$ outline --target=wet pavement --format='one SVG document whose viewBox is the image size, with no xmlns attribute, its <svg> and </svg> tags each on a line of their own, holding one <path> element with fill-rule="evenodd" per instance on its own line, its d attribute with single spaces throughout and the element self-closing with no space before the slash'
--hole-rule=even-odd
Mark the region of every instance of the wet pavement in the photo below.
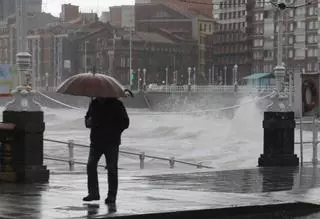
<svg viewBox="0 0 320 219">
<path fill-rule="evenodd" d="M 278 215 L 267 218 L 320 218 L 320 214 L 315 213 L 306 217 L 311 212 L 320 210 L 320 178 L 319 173 L 320 167 L 306 166 L 302 168 L 257 168 L 242 170 L 237 170 L 184 173 L 143 175 L 143 171 L 136 174 L 129 174 L 125 171 L 120 171 L 120 180 L 118 200 L 116 206 L 108 206 L 104 204 L 104 196 L 107 192 L 107 176 L 105 171 L 101 170 L 99 175 L 101 200 L 89 203 L 82 202 L 82 197 L 86 195 L 86 177 L 85 173 L 61 174 L 51 174 L 49 183 L 44 185 L 36 184 L 32 185 L 12 184 L 0 184 L 0 218 L 46 218 L 104 218 L 108 217 L 123 218 L 192 218 L 202 215 L 198 218 L 264 218 L 260 216 L 247 217 L 233 216 L 249 212 L 256 214 L 266 211 L 277 211 L 287 209 L 299 211 L 289 216 Z M 175 215 L 171 212 L 183 211 L 179 215 Z M 252 206 L 268 206 L 256 208 Z M 298 216 L 301 211 L 305 213 Z M 311 203 L 316 205 L 302 204 Z M 233 209 L 229 207 L 239 207 Z"/>
</svg>

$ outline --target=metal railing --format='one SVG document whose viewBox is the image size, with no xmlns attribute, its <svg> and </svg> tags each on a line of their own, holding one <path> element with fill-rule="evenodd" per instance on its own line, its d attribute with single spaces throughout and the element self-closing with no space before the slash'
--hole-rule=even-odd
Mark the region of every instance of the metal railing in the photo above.
<svg viewBox="0 0 320 219">
<path fill-rule="evenodd" d="M 258 86 L 242 85 L 238 85 L 236 90 L 235 85 L 192 85 L 190 90 L 188 89 L 188 85 L 177 86 L 175 85 L 162 85 L 158 86 L 153 86 L 147 87 L 146 93 L 147 92 L 155 92 L 176 93 L 193 92 L 214 93 L 232 93 L 236 92 L 243 93 L 247 93 L 268 92 L 272 92 L 275 88 L 275 86 Z M 56 91 L 56 87 L 37 87 L 36 89 L 41 92 L 54 92 Z"/>
<path fill-rule="evenodd" d="M 313 165 L 317 165 L 318 163 L 318 145 L 320 142 L 318 139 L 318 127 L 320 123 L 320 121 L 314 116 L 313 115 L 312 120 L 307 121 L 303 121 L 301 116 L 297 122 L 296 120 L 296 124 L 300 126 L 300 133 L 299 131 L 300 137 L 300 141 L 294 143 L 300 145 L 300 162 L 301 166 L 303 166 L 304 158 L 303 154 L 304 144 L 312 144 L 312 161 L 311 161 Z M 312 141 L 303 141 L 303 125 L 312 125 Z"/>
<path fill-rule="evenodd" d="M 52 157 L 46 155 L 44 159 L 56 161 L 65 162 L 69 164 L 69 169 L 70 171 L 74 171 L 74 166 L 75 164 L 79 164 L 86 165 L 86 163 L 84 162 L 79 161 L 75 161 L 74 154 L 74 148 L 76 147 L 89 148 L 90 146 L 82 144 L 75 143 L 73 140 L 69 140 L 68 142 L 50 139 L 45 138 L 44 141 L 61 144 L 67 145 L 68 147 L 68 159 L 67 159 Z M 175 159 L 175 157 L 166 158 L 157 156 L 147 155 L 143 152 L 139 153 L 130 152 L 121 150 L 119 152 L 120 154 L 133 155 L 138 157 L 140 161 L 140 169 L 144 169 L 145 165 L 145 158 L 149 158 L 158 160 L 167 161 L 169 162 L 169 166 L 170 168 L 174 168 L 175 167 L 175 163 L 186 164 L 184 165 L 194 166 L 198 168 L 207 168 L 211 169 L 212 167 L 204 165 L 200 162 L 196 164 L 194 163 L 179 160 Z M 100 165 L 98 165 L 102 167 L 104 166 Z"/>
<path fill-rule="evenodd" d="M 312 144 L 312 162 L 313 166 L 318 164 L 318 145 L 320 142 L 318 136 L 318 129 L 320 122 L 316 117 L 313 117 L 312 120 L 303 121 L 302 118 L 296 121 L 296 125 L 300 127 L 299 131 L 300 137 L 300 141 L 296 142 L 295 141 L 295 145 L 300 144 L 300 163 L 302 167 L 304 162 L 304 157 L 303 153 L 305 144 Z M 69 164 L 69 170 L 74 171 L 75 164 L 86 165 L 88 163 L 80 161 L 76 161 L 74 157 L 74 148 L 76 147 L 85 148 L 89 148 L 90 146 L 82 144 L 75 143 L 73 140 L 69 140 L 68 142 L 50 139 L 45 138 L 44 141 L 66 145 L 68 146 L 68 159 L 53 157 L 46 155 L 44 157 L 45 159 L 54 161 L 65 162 Z M 169 167 L 174 168 L 176 163 L 178 163 L 197 167 L 198 168 L 207 168 L 211 169 L 212 167 L 204 165 L 201 162 L 197 163 L 193 163 L 185 161 L 178 160 L 174 157 L 166 158 L 157 156 L 147 155 L 143 152 L 139 153 L 131 152 L 120 150 L 120 154 L 132 155 L 138 157 L 140 161 L 140 169 L 144 169 L 145 165 L 145 158 L 156 159 L 156 160 L 167 161 L 169 162 Z M 303 141 L 303 125 L 312 125 L 312 141 Z M 104 167 L 103 165 L 99 165 L 97 166 Z"/>
</svg>

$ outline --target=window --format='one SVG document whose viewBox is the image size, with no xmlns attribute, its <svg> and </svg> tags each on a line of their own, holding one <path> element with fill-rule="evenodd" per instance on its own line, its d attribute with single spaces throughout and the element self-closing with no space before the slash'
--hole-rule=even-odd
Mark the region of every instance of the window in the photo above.
<svg viewBox="0 0 320 219">
<path fill-rule="evenodd" d="M 271 50 L 265 50 L 264 53 L 264 58 L 272 58 L 273 56 L 273 51 Z"/>
<path fill-rule="evenodd" d="M 296 49 L 295 51 L 295 55 L 296 57 L 300 57 L 304 58 L 305 56 L 305 49 L 301 48 L 300 49 Z"/>
<path fill-rule="evenodd" d="M 307 66 L 307 71 L 312 71 L 312 63 L 308 63 Z"/>
<path fill-rule="evenodd" d="M 289 58 L 293 58 L 293 50 L 291 48 L 288 52 L 288 56 Z"/>
<path fill-rule="evenodd" d="M 155 16 L 155 17 L 162 18 L 168 18 L 171 16 L 165 11 L 158 11 Z"/>
<path fill-rule="evenodd" d="M 315 14 L 314 6 L 313 8 L 312 6 L 308 8 L 308 15 L 310 16 Z"/>
<path fill-rule="evenodd" d="M 296 15 L 300 16 L 304 16 L 306 14 L 305 11 L 305 7 L 300 7 L 296 8 Z"/>
<path fill-rule="evenodd" d="M 317 56 L 317 50 L 314 48 L 309 48 L 307 53 L 308 55 L 308 57 L 312 57 Z"/>
<path fill-rule="evenodd" d="M 255 21 L 262 21 L 264 17 L 264 13 L 260 12 L 256 12 L 258 13 L 255 13 Z"/>
<path fill-rule="evenodd" d="M 289 17 L 293 17 L 294 15 L 294 9 L 290 9 L 289 13 Z"/>
<path fill-rule="evenodd" d="M 317 35 L 309 35 L 308 38 L 308 43 L 316 43 L 317 41 Z"/>
<path fill-rule="evenodd" d="M 305 22 L 303 21 L 297 21 L 297 28 L 300 29 L 304 29 L 305 27 Z"/>
<path fill-rule="evenodd" d="M 293 31 L 294 29 L 294 23 L 290 23 L 289 26 L 289 31 Z"/>
<path fill-rule="evenodd" d="M 255 39 L 254 41 L 254 45 L 255 47 L 259 47 L 263 46 L 263 39 Z"/>
<path fill-rule="evenodd" d="M 293 36 L 289 36 L 288 42 L 289 44 L 293 44 Z"/>
<path fill-rule="evenodd" d="M 308 29 L 310 30 L 319 28 L 318 27 L 318 22 L 316 21 L 310 21 L 308 24 Z"/>
<path fill-rule="evenodd" d="M 255 51 L 253 54 L 253 59 L 262 59 L 263 57 L 263 56 L 262 52 L 258 51 Z"/>
<path fill-rule="evenodd" d="M 126 58 L 125 57 L 121 57 L 120 62 L 120 67 L 124 68 L 126 65 Z"/>
<path fill-rule="evenodd" d="M 296 42 L 305 42 L 305 35 L 296 35 Z"/>
</svg>

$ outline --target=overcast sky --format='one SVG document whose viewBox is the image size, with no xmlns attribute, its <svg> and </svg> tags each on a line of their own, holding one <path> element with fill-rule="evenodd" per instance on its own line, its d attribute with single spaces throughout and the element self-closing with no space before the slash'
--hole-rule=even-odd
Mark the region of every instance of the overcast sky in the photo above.
<svg viewBox="0 0 320 219">
<path fill-rule="evenodd" d="M 120 5 L 124 5 L 133 4 L 135 0 L 43 0 L 43 8 L 45 12 L 48 12 L 58 17 L 61 11 L 61 5 L 64 4 L 70 3 L 75 5 L 79 5 L 80 7 L 81 12 L 91 12 L 91 11 L 100 13 L 103 11 L 107 11 L 109 10 L 109 6 Z"/>
</svg>

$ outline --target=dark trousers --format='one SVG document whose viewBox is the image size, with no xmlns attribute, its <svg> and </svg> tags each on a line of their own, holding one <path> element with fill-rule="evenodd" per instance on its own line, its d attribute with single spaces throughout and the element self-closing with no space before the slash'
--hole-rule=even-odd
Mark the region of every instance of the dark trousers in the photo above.
<svg viewBox="0 0 320 219">
<path fill-rule="evenodd" d="M 87 183 L 88 187 L 88 193 L 94 195 L 99 195 L 99 189 L 98 176 L 97 169 L 98 163 L 102 155 L 104 154 L 106 158 L 108 173 L 108 197 L 114 199 L 116 198 L 118 187 L 118 165 L 119 149 L 119 145 L 110 145 L 109 147 L 104 150 L 99 150 L 92 146 L 90 148 L 89 156 L 87 166 L 87 175 L 88 179 Z"/>
</svg>

